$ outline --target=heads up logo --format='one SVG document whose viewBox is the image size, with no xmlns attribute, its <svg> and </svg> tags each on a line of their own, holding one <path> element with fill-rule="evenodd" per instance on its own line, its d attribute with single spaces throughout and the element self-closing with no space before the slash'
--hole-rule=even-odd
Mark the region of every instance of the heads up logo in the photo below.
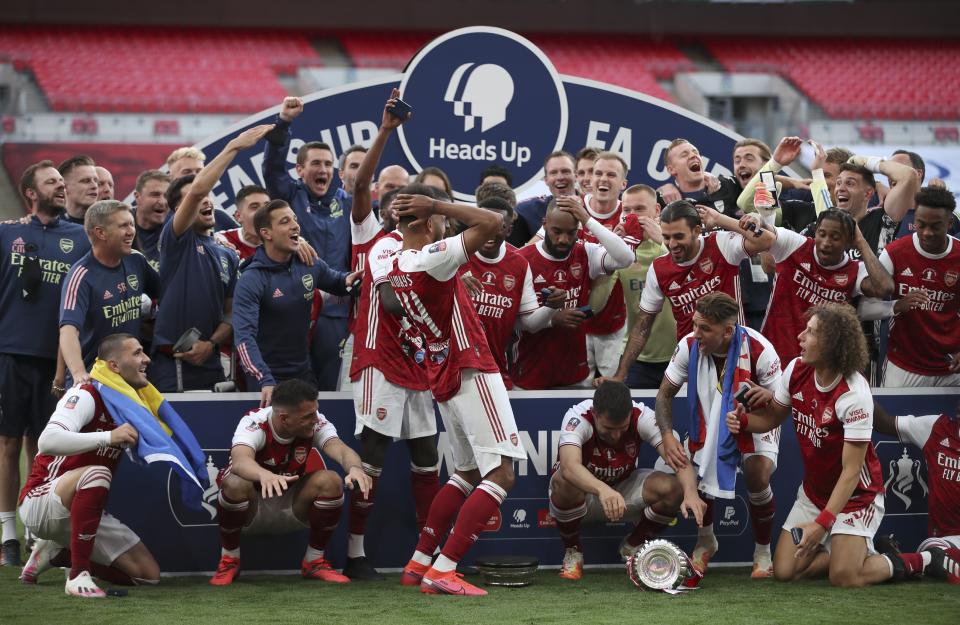
<svg viewBox="0 0 960 625">
<path fill-rule="evenodd" d="M 471 27 L 445 34 L 424 47 L 410 63 L 401 82 L 401 97 L 413 107 L 413 118 L 399 129 L 401 145 L 412 166 L 418 170 L 431 166 L 439 167 L 449 175 L 457 199 L 473 201 L 481 170 L 494 163 L 507 167 L 513 174 L 515 189 L 521 190 L 535 183 L 542 175 L 542 158 L 551 152 L 562 148 L 567 128 L 567 101 L 561 81 L 550 61 L 531 42 L 509 31 L 486 27 Z"/>
</svg>

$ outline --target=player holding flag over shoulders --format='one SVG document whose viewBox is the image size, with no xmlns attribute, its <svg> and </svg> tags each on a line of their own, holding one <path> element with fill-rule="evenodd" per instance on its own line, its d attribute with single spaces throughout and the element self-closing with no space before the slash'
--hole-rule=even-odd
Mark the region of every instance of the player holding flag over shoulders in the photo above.
<svg viewBox="0 0 960 625">
<path fill-rule="evenodd" d="M 86 598 L 100 598 L 106 595 L 91 578 L 91 574 L 115 584 L 130 585 L 159 582 L 159 566 L 135 533 L 105 511 L 112 480 L 124 448 L 135 449 L 134 458 L 149 463 L 160 461 L 171 463 L 185 483 L 196 487 L 182 489 L 186 503 L 198 506 L 202 487 L 197 476 L 203 474 L 203 453 L 189 429 L 147 379 L 145 371 L 150 361 L 136 337 L 123 333 L 110 335 L 100 343 L 90 382 L 69 390 L 59 403 L 39 439 L 39 453 L 20 496 L 20 513 L 26 527 L 39 538 L 20 578 L 31 585 L 42 572 L 53 566 L 70 566 L 65 589 L 66 594 Z"/>
<path fill-rule="evenodd" d="M 718 545 L 712 526 L 712 498 L 730 499 L 734 497 L 737 467 L 742 465 L 750 500 L 750 513 L 755 542 L 752 578 L 764 578 L 773 575 L 770 548 L 775 505 L 769 479 L 776 468 L 779 449 L 779 430 L 763 435 L 734 436 L 726 427 L 725 416 L 733 407 L 738 389 L 747 380 L 755 385 L 746 398 L 751 405 L 760 407 L 769 402 L 780 376 L 780 360 L 770 343 L 758 332 L 737 323 L 739 305 L 728 294 L 714 292 L 698 300 L 692 319 L 693 331 L 681 338 L 667 369 L 656 399 L 656 417 L 663 439 L 663 455 L 667 463 L 677 472 L 688 467 L 691 457 L 700 481 L 699 490 L 707 496 L 707 509 L 692 558 L 694 566 L 704 573 Z M 687 382 L 689 429 L 686 450 L 672 434 L 673 430 L 672 400 Z"/>
<path fill-rule="evenodd" d="M 866 341 L 854 310 L 846 304 L 827 303 L 810 308 L 807 326 L 799 337 L 801 354 L 788 364 L 775 388 L 774 400 L 763 407 L 752 405 L 749 412 L 741 405 L 726 414 L 726 425 L 732 433 L 772 431 L 792 414 L 805 469 L 804 478 L 780 536 L 774 559 L 774 575 L 780 582 L 827 575 L 834 586 L 859 587 L 921 575 L 934 559 L 931 552 L 879 555 L 874 552 L 873 539 L 884 514 L 884 488 L 880 465 L 871 438 L 873 427 L 873 399 L 866 379 L 859 373 L 867 363 Z"/>
</svg>

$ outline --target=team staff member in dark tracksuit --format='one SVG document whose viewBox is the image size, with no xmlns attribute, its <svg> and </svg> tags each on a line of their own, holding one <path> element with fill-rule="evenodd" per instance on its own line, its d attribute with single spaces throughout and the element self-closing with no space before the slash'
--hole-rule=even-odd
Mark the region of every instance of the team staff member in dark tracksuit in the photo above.
<svg viewBox="0 0 960 625">
<path fill-rule="evenodd" d="M 65 187 L 63 179 L 51 161 L 42 161 L 27 168 L 20 181 L 20 193 L 28 201 L 32 215 L 28 223 L 0 224 L 0 522 L 2 533 L 2 565 L 20 565 L 20 557 L 16 531 L 16 491 L 20 485 L 19 464 L 22 437 L 28 436 L 27 452 L 31 458 L 36 452 L 36 442 L 56 404 L 56 398 L 51 394 L 52 386 L 63 387 L 63 382 L 55 383 L 57 345 L 56 334 L 60 287 L 71 265 L 86 253 L 90 246 L 82 228 L 59 217 L 65 207 Z"/>
<path fill-rule="evenodd" d="M 351 197 L 342 189 L 332 187 L 334 155 L 330 145 L 318 142 L 309 142 L 300 147 L 297 157 L 296 170 L 299 180 L 291 179 L 287 157 L 291 137 L 289 124 L 304 110 L 301 98 L 289 97 L 284 100 L 276 122 L 278 132 L 271 134 L 285 136 L 283 140 L 268 141 L 264 152 L 263 171 L 265 184 L 271 198 L 285 200 L 293 210 L 302 229 L 302 235 L 315 249 L 320 258 L 334 271 L 350 271 L 351 235 L 350 227 Z M 340 350 L 348 332 L 347 324 L 351 303 L 349 298 L 333 298 L 324 302 L 314 329 L 311 351 L 311 358 L 319 390 L 336 390 L 340 367 Z"/>
<path fill-rule="evenodd" d="M 312 381 L 314 374 L 311 369 L 307 341 L 314 288 L 346 296 L 346 287 L 358 280 L 362 272 L 349 273 L 332 269 L 321 258 L 310 267 L 295 257 L 301 243 L 300 236 L 301 229 L 293 210 L 284 200 L 273 200 L 256 211 L 254 224 L 263 242 L 249 262 L 244 264 L 235 291 L 233 322 L 238 358 L 247 375 L 247 390 L 261 389 L 261 407 L 270 405 L 273 388 L 280 381 L 296 378 Z"/>
<path fill-rule="evenodd" d="M 140 337 L 143 295 L 155 300 L 159 295 L 159 276 L 144 256 L 132 248 L 136 231 L 131 206 L 115 200 L 104 200 L 96 203 L 88 209 L 85 218 L 85 230 L 92 246 L 92 250 L 75 263 L 63 282 L 60 304 L 60 349 L 74 384 L 84 384 L 90 381 L 88 369 L 95 361 L 99 342 L 109 334 L 125 333 Z"/>
<path fill-rule="evenodd" d="M 155 326 L 150 376 L 158 390 L 165 392 L 180 390 L 208 390 L 225 379 L 218 346 L 232 341 L 231 312 L 239 260 L 235 252 L 217 243 L 209 233 L 214 225 L 214 204 L 210 193 L 225 170 L 239 152 L 253 146 L 271 129 L 273 125 L 261 125 L 247 130 L 231 140 L 220 154 L 195 176 L 183 176 L 172 183 L 166 194 L 177 202 L 173 216 L 164 227 L 160 239 L 160 263 L 161 301 Z M 182 334 L 192 328 L 199 330 L 200 336 L 189 349 L 180 355 L 174 354 L 172 349 Z M 182 389 L 177 386 L 176 358 L 181 359 Z"/>
</svg>

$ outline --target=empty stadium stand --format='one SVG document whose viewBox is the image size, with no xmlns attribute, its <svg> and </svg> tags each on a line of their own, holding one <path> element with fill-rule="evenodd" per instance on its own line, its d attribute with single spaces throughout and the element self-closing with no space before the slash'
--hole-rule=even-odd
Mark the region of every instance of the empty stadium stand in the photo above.
<svg viewBox="0 0 960 625">
<path fill-rule="evenodd" d="M 0 30 L 0 57 L 12 61 L 17 70 L 30 70 L 53 111 L 205 113 L 248 113 L 274 105 L 286 94 L 275 73 L 294 73 L 299 65 L 322 63 L 307 36 L 300 32 L 275 30 L 223 31 L 209 29 L 30 27 L 2 26 Z"/>
<path fill-rule="evenodd" d="M 960 118 L 960 42 L 943 40 L 837 39 L 781 38 L 710 38 L 703 42 L 727 71 L 771 71 L 779 73 L 792 82 L 831 117 L 838 119 L 868 119 L 931 120 Z"/>
</svg>

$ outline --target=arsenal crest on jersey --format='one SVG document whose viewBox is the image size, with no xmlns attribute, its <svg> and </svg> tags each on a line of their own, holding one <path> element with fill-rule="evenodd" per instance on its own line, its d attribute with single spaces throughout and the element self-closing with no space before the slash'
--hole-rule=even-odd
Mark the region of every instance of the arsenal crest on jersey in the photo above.
<svg viewBox="0 0 960 625">
<path fill-rule="evenodd" d="M 299 464 L 303 464 L 306 460 L 308 451 L 305 446 L 297 446 L 294 451 L 294 457 L 295 461 Z"/>
<path fill-rule="evenodd" d="M 835 283 L 839 286 L 845 286 L 848 282 L 849 276 L 846 274 L 838 274 L 834 276 Z"/>
<path fill-rule="evenodd" d="M 957 282 L 958 276 L 960 276 L 957 271 L 951 270 L 945 271 L 944 280 L 946 286 L 951 287 Z"/>
<path fill-rule="evenodd" d="M 503 285 L 505 290 L 509 291 L 513 289 L 516 283 L 516 280 L 514 276 L 509 274 L 503 275 Z"/>
<path fill-rule="evenodd" d="M 638 450 L 636 442 L 630 441 L 625 446 L 625 450 L 628 455 L 632 457 L 636 457 Z"/>
<path fill-rule="evenodd" d="M 833 416 L 833 411 L 832 407 L 828 406 L 824 409 L 822 416 L 821 423 L 825 424 L 832 420 Z"/>
<path fill-rule="evenodd" d="M 579 263 L 573 263 L 570 267 L 571 273 L 575 279 L 580 279 L 582 272 L 582 265 Z"/>
<path fill-rule="evenodd" d="M 714 265 L 711 259 L 707 258 L 699 261 L 699 266 L 704 273 L 708 274 L 712 274 L 714 270 Z"/>
</svg>

